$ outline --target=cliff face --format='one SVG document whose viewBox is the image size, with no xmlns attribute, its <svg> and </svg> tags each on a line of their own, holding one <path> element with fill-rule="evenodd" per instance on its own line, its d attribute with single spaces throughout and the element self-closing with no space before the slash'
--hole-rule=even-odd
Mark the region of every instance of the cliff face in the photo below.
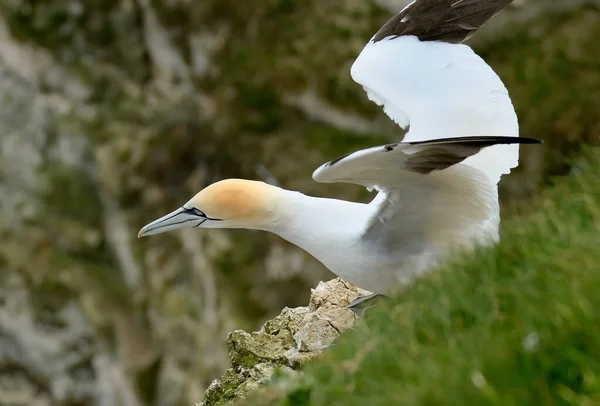
<svg viewBox="0 0 600 406">
<path fill-rule="evenodd" d="M 128 405 L 192 404 L 228 365 L 225 336 L 236 328 L 251 330 L 283 308 L 306 303 L 311 288 L 330 274 L 306 254 L 273 236 L 246 231 L 178 233 L 140 241 L 134 239 L 140 226 L 180 205 L 205 185 L 228 176 L 261 179 L 303 192 L 357 199 L 368 198 L 367 192 L 343 185 L 318 185 L 310 179 L 311 170 L 340 153 L 398 137 L 398 130 L 349 78 L 349 66 L 366 41 L 402 2 L 250 1 L 51 1 L 0 0 L 0 235 L 0 404 Z M 597 56 L 587 51 L 598 36 L 599 9 L 578 7 L 555 15 L 536 14 L 535 21 L 506 32 L 512 18 L 530 13 L 526 6 L 499 15 L 476 46 L 505 80 L 520 114 L 524 134 L 547 139 L 545 155 L 527 155 L 522 168 L 503 183 L 504 197 L 527 195 L 549 173 L 565 172 L 564 152 L 575 151 L 581 139 L 597 140 L 600 91 Z M 539 9 L 552 2 L 525 2 Z M 571 103 L 575 93 L 581 102 Z"/>
</svg>

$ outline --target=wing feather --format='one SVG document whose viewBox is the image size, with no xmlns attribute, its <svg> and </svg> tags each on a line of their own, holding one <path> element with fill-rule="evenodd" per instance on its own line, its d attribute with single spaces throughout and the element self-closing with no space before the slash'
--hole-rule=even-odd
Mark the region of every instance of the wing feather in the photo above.
<svg viewBox="0 0 600 406">
<path fill-rule="evenodd" d="M 442 41 L 455 44 L 460 43 L 472 36 L 482 25 L 512 2 L 512 0 L 422 0 L 412 2 L 399 13 L 390 19 L 376 34 L 373 38 L 373 42 L 377 42 L 389 37 L 409 36 L 414 35 L 422 41 Z"/>
<path fill-rule="evenodd" d="M 365 47 L 352 65 L 351 74 L 354 81 L 363 86 L 369 99 L 380 105 L 388 116 L 406 131 L 402 141 L 420 141 L 433 139 L 441 134 L 448 137 L 458 137 L 468 134 L 484 134 L 492 136 L 519 136 L 518 120 L 506 88 L 494 70 L 468 46 L 460 43 L 471 35 L 490 18 L 509 4 L 511 0 L 416 0 L 386 23 Z M 480 170 L 496 182 L 518 164 L 519 145 L 498 145 L 466 160 L 464 164 Z"/>
<path fill-rule="evenodd" d="M 483 137 L 462 137 L 398 143 L 384 145 L 361 150 L 344 155 L 321 166 L 313 174 L 313 179 L 319 182 L 329 183 L 334 182 L 343 182 L 354 183 L 368 187 L 377 187 L 385 189 L 392 189 L 402 182 L 402 172 L 409 172 L 425 175 L 435 171 L 441 171 L 459 163 L 470 157 L 475 155 L 485 148 L 499 145 L 540 143 L 540 141 L 532 138 L 522 137 L 481 136 Z"/>
<path fill-rule="evenodd" d="M 365 227 L 362 238 L 390 252 L 402 252 L 425 261 L 422 265 L 424 270 L 430 265 L 428 261 L 436 251 L 480 241 L 490 241 L 498 238 L 499 212 L 496 183 L 483 172 L 460 162 L 501 144 L 533 144 L 541 141 L 524 137 L 492 137 L 468 137 L 396 143 L 356 151 L 324 164 L 313 173 L 313 178 L 320 183 L 347 182 L 378 190 L 378 194 L 370 204 L 373 209 L 373 215 Z"/>
</svg>

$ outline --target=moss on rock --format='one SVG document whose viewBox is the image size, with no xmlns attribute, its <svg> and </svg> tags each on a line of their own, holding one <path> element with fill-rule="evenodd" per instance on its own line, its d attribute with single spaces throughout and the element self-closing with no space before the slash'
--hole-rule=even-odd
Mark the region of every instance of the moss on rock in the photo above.
<svg viewBox="0 0 600 406">
<path fill-rule="evenodd" d="M 249 333 L 239 330 L 230 333 L 227 340 L 232 366 L 221 379 L 214 381 L 207 390 L 201 406 L 218 406 L 230 404 L 233 400 L 244 397 L 266 382 L 278 371 L 286 373 L 300 369 L 334 342 L 343 331 L 353 327 L 356 320 L 355 314 L 346 307 L 352 300 L 365 292 L 337 278 L 328 282 L 322 282 L 314 289 L 308 306 L 291 309 L 286 307 L 280 315 L 266 322 L 258 332 Z"/>
</svg>

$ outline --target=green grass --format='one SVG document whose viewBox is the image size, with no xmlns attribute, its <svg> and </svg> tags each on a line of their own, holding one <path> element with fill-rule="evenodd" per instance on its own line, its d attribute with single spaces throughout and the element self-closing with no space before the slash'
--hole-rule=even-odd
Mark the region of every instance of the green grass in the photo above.
<svg viewBox="0 0 600 406">
<path fill-rule="evenodd" d="M 317 361 L 306 368 L 304 376 L 298 380 L 277 379 L 264 391 L 246 402 L 251 405 L 287 405 L 291 406 L 328 405 L 360 406 L 371 405 L 546 405 L 598 405 L 600 399 L 600 152 L 595 152 L 577 167 L 578 174 L 558 181 L 557 185 L 541 196 L 530 214 L 503 222 L 501 244 L 460 259 L 445 269 L 419 281 L 389 305 L 382 305 L 370 313 L 356 329 L 345 334 Z"/>
</svg>

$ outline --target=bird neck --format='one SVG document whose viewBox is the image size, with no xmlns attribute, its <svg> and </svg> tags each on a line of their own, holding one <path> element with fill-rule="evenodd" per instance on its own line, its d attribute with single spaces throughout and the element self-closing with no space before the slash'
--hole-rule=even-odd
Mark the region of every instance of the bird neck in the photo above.
<svg viewBox="0 0 600 406">
<path fill-rule="evenodd" d="M 340 245 L 347 245 L 357 240 L 364 231 L 370 217 L 370 207 L 365 204 L 333 199 L 308 196 L 298 192 L 285 190 L 280 203 L 277 207 L 274 220 L 266 230 L 274 233 L 305 250 L 326 265 L 334 253 L 339 251 L 334 248 Z"/>
</svg>

